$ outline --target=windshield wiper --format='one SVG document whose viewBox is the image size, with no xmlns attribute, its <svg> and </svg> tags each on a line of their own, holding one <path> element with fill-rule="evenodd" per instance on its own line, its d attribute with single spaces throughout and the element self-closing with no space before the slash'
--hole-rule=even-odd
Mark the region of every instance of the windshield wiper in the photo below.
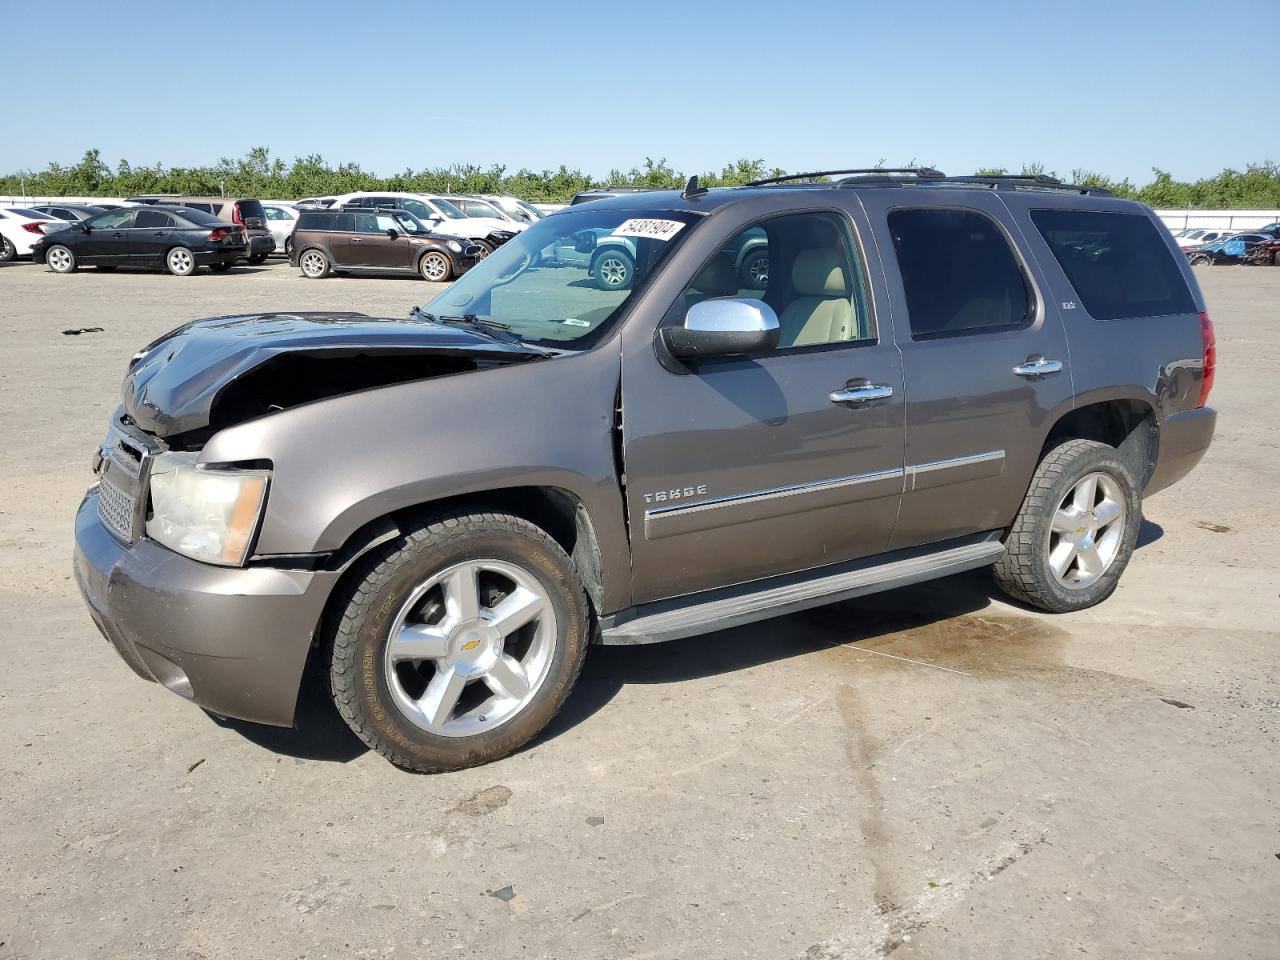
<svg viewBox="0 0 1280 960">
<path fill-rule="evenodd" d="M 517 344 L 535 349 L 516 335 L 508 332 L 512 327 L 508 324 L 469 313 L 459 316 L 438 316 L 425 312 L 415 305 L 410 312 L 410 316 L 438 323 L 465 327 L 499 342 Z"/>
</svg>

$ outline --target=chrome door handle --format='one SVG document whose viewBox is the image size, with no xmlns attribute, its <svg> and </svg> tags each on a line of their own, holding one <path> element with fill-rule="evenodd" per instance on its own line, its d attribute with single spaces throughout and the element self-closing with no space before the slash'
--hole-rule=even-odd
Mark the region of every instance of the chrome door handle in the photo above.
<svg viewBox="0 0 1280 960">
<path fill-rule="evenodd" d="M 1025 378 L 1036 378 L 1059 372 L 1063 369 L 1063 362 L 1056 360 L 1048 359 L 1041 356 L 1028 357 L 1027 361 L 1012 368 L 1012 372 L 1016 375 Z"/>
<path fill-rule="evenodd" d="M 890 385 L 874 384 L 870 383 L 850 386 L 834 391 L 830 395 L 830 401 L 837 404 L 844 403 L 860 404 L 890 398 L 893 394 L 893 389 Z"/>
</svg>

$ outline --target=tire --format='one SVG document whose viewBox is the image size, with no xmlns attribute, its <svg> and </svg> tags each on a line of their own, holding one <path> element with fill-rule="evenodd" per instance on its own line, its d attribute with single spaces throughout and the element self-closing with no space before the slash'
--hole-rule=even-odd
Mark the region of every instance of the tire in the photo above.
<svg viewBox="0 0 1280 960">
<path fill-rule="evenodd" d="M 268 256 L 267 254 L 257 254 L 259 255 L 254 255 L 247 258 L 247 263 L 254 265 L 259 265 L 265 262 Z"/>
<path fill-rule="evenodd" d="M 194 274 L 196 270 L 196 261 L 188 248 L 179 246 L 170 249 L 165 256 L 165 266 L 172 275 L 185 277 Z"/>
<path fill-rule="evenodd" d="M 1195 255 L 1190 259 L 1190 263 L 1192 266 L 1203 265 L 1212 265 L 1212 258 L 1206 255 Z"/>
<path fill-rule="evenodd" d="M 432 282 L 448 282 L 452 277 L 452 265 L 447 255 L 438 251 L 428 251 L 418 260 L 419 272 L 423 279 Z"/>
<path fill-rule="evenodd" d="M 494 251 L 495 246 L 486 240 L 478 239 L 473 239 L 469 242 L 473 243 L 480 248 L 480 252 L 476 257 L 476 263 L 484 259 Z"/>
<path fill-rule="evenodd" d="M 1131 467 L 1114 448 L 1099 442 L 1077 439 L 1065 442 L 1047 452 L 1039 464 L 1018 515 L 1006 535 L 1004 553 L 994 568 L 996 582 L 1013 598 L 1057 614 L 1091 607 L 1113 593 L 1134 549 L 1142 519 L 1141 490 Z"/>
<path fill-rule="evenodd" d="M 590 621 L 586 596 L 567 555 L 544 531 L 523 519 L 504 514 L 460 512 L 423 517 L 402 539 L 382 546 L 364 560 L 338 596 L 329 632 L 330 693 L 341 716 L 368 746 L 398 766 L 421 772 L 455 770 L 496 760 L 519 748 L 542 730 L 563 705 L 579 675 L 585 656 Z M 541 602 L 525 624 L 504 636 L 493 624 L 493 607 L 518 593 Z M 481 616 L 466 617 L 463 583 L 476 584 L 470 607 Z M 392 636 L 408 636 L 408 641 L 393 646 Z M 475 567 L 485 568 L 478 579 L 469 579 Z M 422 660 L 413 655 L 431 650 Z M 505 699 L 493 690 L 509 691 Z"/>
<path fill-rule="evenodd" d="M 293 245 L 292 237 L 288 237 L 285 242 L 283 250 L 286 258 L 290 257 L 292 253 Z"/>
<path fill-rule="evenodd" d="M 303 251 L 299 258 L 299 267 L 303 275 L 310 279 L 322 279 L 329 275 L 332 267 L 330 259 L 324 251 L 314 248 Z"/>
<path fill-rule="evenodd" d="M 751 289 L 765 289 L 768 282 L 769 259 L 768 250 L 756 250 L 747 255 L 742 262 L 740 269 L 740 279 L 744 288 Z"/>
<path fill-rule="evenodd" d="M 218 262 L 210 265 L 210 269 L 215 272 L 225 272 L 229 271 L 233 264 L 230 262 Z"/>
<path fill-rule="evenodd" d="M 77 271 L 79 264 L 74 251 L 63 245 L 57 244 L 49 247 L 45 252 L 45 264 L 54 272 L 60 274 L 67 274 Z"/>
<path fill-rule="evenodd" d="M 96 266 L 96 270 L 100 272 L 108 273 L 116 271 L 118 265 L 104 264 L 106 265 L 101 264 Z"/>
<path fill-rule="evenodd" d="M 12 262 L 17 256 L 15 245 L 6 237 L 0 237 L 0 263 Z"/>
<path fill-rule="evenodd" d="M 619 249 L 607 249 L 593 256 L 590 269 L 591 274 L 600 290 L 625 290 L 629 288 L 634 277 L 634 262 L 628 253 Z"/>
</svg>

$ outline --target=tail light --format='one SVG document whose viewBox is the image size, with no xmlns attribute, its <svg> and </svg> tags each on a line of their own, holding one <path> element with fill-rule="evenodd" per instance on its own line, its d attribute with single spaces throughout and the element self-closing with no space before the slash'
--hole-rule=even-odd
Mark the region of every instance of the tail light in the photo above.
<svg viewBox="0 0 1280 960">
<path fill-rule="evenodd" d="M 42 236 L 44 235 L 43 224 L 39 222 L 31 222 L 22 224 L 22 228 L 26 231 L 30 233 Z"/>
<path fill-rule="evenodd" d="M 239 202 L 233 205 L 233 222 L 237 224 L 243 224 L 244 222 Z"/>
<path fill-rule="evenodd" d="M 1202 378 L 1198 406 L 1203 407 L 1207 405 L 1207 401 L 1215 379 L 1216 355 L 1216 342 L 1213 324 L 1207 312 L 1199 313 L 1202 341 Z"/>
<path fill-rule="evenodd" d="M 209 242 L 221 242 L 228 236 L 228 230 L 224 228 L 216 228 L 210 232 L 207 238 Z"/>
</svg>

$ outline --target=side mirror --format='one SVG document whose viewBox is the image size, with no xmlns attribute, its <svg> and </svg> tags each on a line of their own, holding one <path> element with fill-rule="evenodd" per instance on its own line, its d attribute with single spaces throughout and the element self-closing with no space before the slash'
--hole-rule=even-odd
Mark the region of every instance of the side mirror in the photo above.
<svg viewBox="0 0 1280 960">
<path fill-rule="evenodd" d="M 397 230 L 393 228 L 391 228 L 386 231 L 388 238 L 394 241 L 398 238 L 399 234 Z"/>
<path fill-rule="evenodd" d="M 757 299 L 717 298 L 696 303 L 688 310 L 683 324 L 662 328 L 661 333 L 664 344 L 674 357 L 695 358 L 769 352 L 777 347 L 780 336 L 780 325 L 776 314 L 770 306 Z"/>
<path fill-rule="evenodd" d="M 81 222 L 79 225 L 82 232 L 86 234 L 90 233 L 92 228 L 87 222 Z"/>
<path fill-rule="evenodd" d="M 589 253 L 595 249 L 597 245 L 597 237 L 595 233 L 590 231 L 583 231 L 574 236 L 574 251 L 581 253 Z"/>
</svg>

